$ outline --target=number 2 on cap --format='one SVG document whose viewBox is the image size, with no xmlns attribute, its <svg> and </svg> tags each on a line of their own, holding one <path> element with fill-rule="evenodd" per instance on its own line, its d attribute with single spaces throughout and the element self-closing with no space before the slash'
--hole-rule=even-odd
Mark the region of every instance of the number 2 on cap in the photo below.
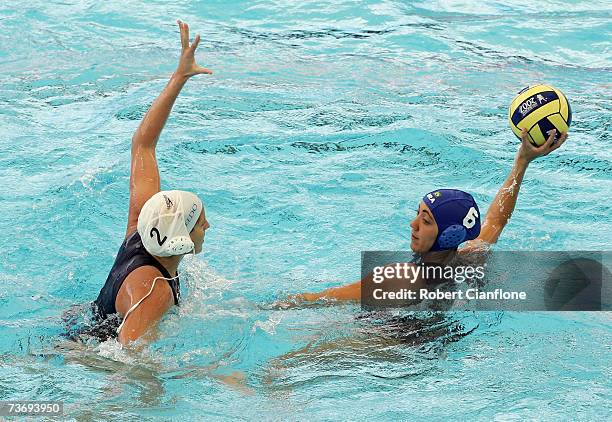
<svg viewBox="0 0 612 422">
<path fill-rule="evenodd" d="M 165 243 L 166 239 L 167 241 L 167 236 L 163 236 L 165 237 L 162 239 L 160 239 L 160 234 L 157 228 L 155 227 L 151 229 L 150 233 L 150 237 L 153 237 L 154 232 L 155 233 L 157 238 L 157 241 L 160 247 L 161 246 Z M 465 219 L 464 221 L 464 226 L 465 224 Z"/>
</svg>

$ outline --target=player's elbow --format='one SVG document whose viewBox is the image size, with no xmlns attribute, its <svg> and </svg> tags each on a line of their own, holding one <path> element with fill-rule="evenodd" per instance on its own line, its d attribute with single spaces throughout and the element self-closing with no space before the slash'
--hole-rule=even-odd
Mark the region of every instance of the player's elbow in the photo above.
<svg viewBox="0 0 612 422">
<path fill-rule="evenodd" d="M 475 239 L 489 244 L 496 244 L 508 220 L 502 219 L 496 219 L 492 221 L 489 218 L 482 227 L 479 236 Z"/>
<path fill-rule="evenodd" d="M 124 346 L 126 346 L 131 342 L 137 339 L 137 336 L 130 336 L 127 329 L 126 331 L 125 327 L 124 329 L 122 329 L 117 338 L 118 342 Z"/>
<path fill-rule="evenodd" d="M 126 346 L 130 343 L 139 339 L 146 330 L 146 327 L 142 326 L 142 324 L 125 324 L 121 329 L 117 337 L 117 339 L 122 345 Z"/>
</svg>

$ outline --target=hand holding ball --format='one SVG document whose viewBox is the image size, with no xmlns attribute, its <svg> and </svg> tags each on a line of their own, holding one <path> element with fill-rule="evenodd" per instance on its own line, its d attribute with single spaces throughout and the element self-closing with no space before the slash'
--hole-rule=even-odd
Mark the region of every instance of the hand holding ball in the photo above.
<svg viewBox="0 0 612 422">
<path fill-rule="evenodd" d="M 571 108 L 567 99 L 562 92 L 548 85 L 538 85 L 531 87 L 526 87 L 514 98 L 509 108 L 509 120 L 510 126 L 516 136 L 520 139 L 522 129 L 526 129 L 528 133 L 528 139 L 534 146 L 539 146 L 545 143 L 551 130 L 556 129 L 555 142 L 562 133 L 566 133 L 571 123 L 572 115 Z"/>
</svg>

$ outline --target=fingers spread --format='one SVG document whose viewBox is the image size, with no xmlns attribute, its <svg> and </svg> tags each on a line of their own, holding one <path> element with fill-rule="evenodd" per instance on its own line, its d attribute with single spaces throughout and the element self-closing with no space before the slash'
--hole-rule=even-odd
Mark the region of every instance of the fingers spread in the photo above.
<svg viewBox="0 0 612 422">
<path fill-rule="evenodd" d="M 185 49 L 189 48 L 189 28 L 187 23 L 181 22 L 179 19 L 179 24 L 181 35 L 181 44 L 183 49 Z"/>
<path fill-rule="evenodd" d="M 553 149 L 553 143 L 556 132 L 554 129 L 553 130 L 548 133 L 550 133 L 548 138 L 545 143 L 544 143 L 537 148 L 538 154 L 544 156 L 549 154 Z"/>
<path fill-rule="evenodd" d="M 528 132 L 524 127 L 521 132 L 521 139 L 524 146 L 530 150 L 534 150 L 536 148 L 532 143 L 529 138 L 529 136 Z"/>
<path fill-rule="evenodd" d="M 213 71 L 209 69 L 201 67 L 198 68 L 198 73 L 205 74 L 213 74 Z"/>
<path fill-rule="evenodd" d="M 567 132 L 563 132 L 560 136 L 556 143 L 553 147 L 552 150 L 556 150 L 557 149 L 564 143 L 568 136 Z"/>
<path fill-rule="evenodd" d="M 521 132 L 521 139 L 524 141 L 528 141 L 528 133 L 526 129 L 524 127 Z"/>
<path fill-rule="evenodd" d="M 529 135 L 526 129 L 522 129 L 521 134 L 521 139 L 524 144 L 531 144 L 530 140 L 529 139 Z"/>
<path fill-rule="evenodd" d="M 196 35 L 194 42 L 192 44 L 191 48 L 194 52 L 196 50 L 199 44 L 200 40 L 200 34 Z"/>
<path fill-rule="evenodd" d="M 556 129 L 552 129 L 549 133 L 548 139 L 546 141 L 543 146 L 544 150 L 546 150 L 550 149 L 553 144 L 554 140 L 555 142 L 555 137 L 557 132 Z"/>
</svg>

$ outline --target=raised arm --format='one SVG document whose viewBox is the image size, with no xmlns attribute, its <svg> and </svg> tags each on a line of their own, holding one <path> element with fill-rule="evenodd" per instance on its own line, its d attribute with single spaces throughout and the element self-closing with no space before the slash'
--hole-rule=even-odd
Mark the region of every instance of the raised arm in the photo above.
<svg viewBox="0 0 612 422">
<path fill-rule="evenodd" d="M 158 139 L 168 118 L 174 103 L 184 85 L 190 77 L 199 74 L 213 74 L 210 70 L 197 65 L 194 56 L 200 40 L 200 35 L 196 36 L 194 42 L 189 46 L 189 26 L 179 20 L 178 23 L 180 30 L 182 51 L 178 66 L 163 91 L 152 104 L 133 136 L 132 141 L 131 154 L 130 199 L 126 238 L 136 227 L 139 214 L 142 207 L 147 200 L 156 193 L 160 191 L 160 180 L 155 151 Z"/>
<path fill-rule="evenodd" d="M 496 243 L 504 228 L 508 222 L 514 210 L 524 176 L 528 166 L 533 160 L 541 156 L 544 156 L 557 149 L 564 143 L 567 138 L 567 133 L 562 133 L 556 143 L 553 143 L 555 137 L 556 131 L 552 131 L 544 144 L 538 147 L 533 146 L 528 139 L 527 131 L 523 129 L 521 139 L 523 140 L 515 158 L 513 166 L 510 173 L 491 204 L 487 213 L 478 238 L 466 243 L 461 251 L 466 251 L 471 248 L 479 246 L 479 241 L 491 244 Z"/>
</svg>

